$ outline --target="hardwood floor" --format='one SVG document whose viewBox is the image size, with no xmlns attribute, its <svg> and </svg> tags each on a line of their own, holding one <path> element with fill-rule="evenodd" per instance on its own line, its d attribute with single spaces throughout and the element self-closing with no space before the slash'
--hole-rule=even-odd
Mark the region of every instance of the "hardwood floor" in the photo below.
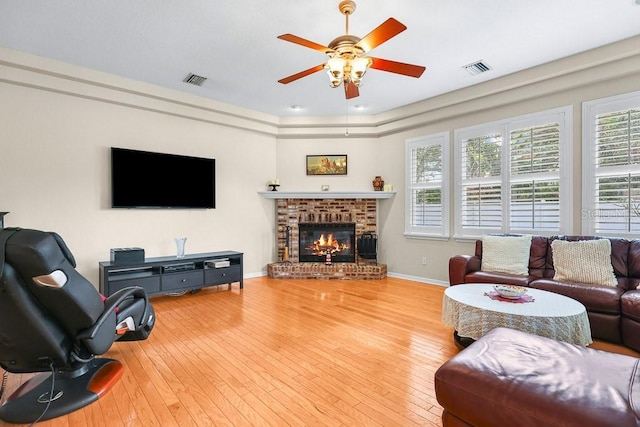
<svg viewBox="0 0 640 427">
<path fill-rule="evenodd" d="M 159 297 L 152 299 L 157 317 L 156 327 L 147 341 L 115 343 L 105 356 L 121 360 L 125 366 L 123 378 L 97 402 L 66 416 L 42 422 L 38 426 L 184 426 L 189 425 L 286 426 L 318 425 L 327 426 L 440 426 L 441 409 L 435 398 L 433 376 L 438 366 L 458 352 L 452 340 L 452 330 L 441 324 L 441 300 L 445 288 L 392 278 L 368 281 L 346 280 L 278 280 L 265 278 L 246 279 L 243 291 L 235 283 L 229 291 L 225 285 L 178 297 Z M 10 375 L 5 396 L 11 393 L 28 376 Z M 595 347 L 637 355 L 630 350 L 610 344 L 596 343 Z"/>
</svg>

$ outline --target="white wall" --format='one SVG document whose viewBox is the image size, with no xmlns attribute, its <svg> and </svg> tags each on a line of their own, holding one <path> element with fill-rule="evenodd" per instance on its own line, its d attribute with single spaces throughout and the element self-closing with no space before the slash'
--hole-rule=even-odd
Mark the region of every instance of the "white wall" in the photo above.
<svg viewBox="0 0 640 427">
<path fill-rule="evenodd" d="M 474 242 L 449 240 L 445 241 L 411 239 L 404 237 L 404 144 L 407 139 L 446 131 L 450 132 L 452 161 L 449 170 L 453 170 L 453 133 L 455 129 L 568 105 L 573 106 L 573 191 L 572 198 L 574 207 L 573 234 L 580 234 L 582 136 L 581 131 L 581 103 L 588 100 L 634 91 L 640 89 L 640 36 L 628 40 L 458 91 L 373 117 L 351 118 L 349 139 L 336 136 L 345 128 L 338 125 L 323 138 L 317 136 L 327 124 L 324 120 L 318 120 L 318 129 L 300 126 L 298 140 L 292 137 L 288 128 L 286 138 L 279 138 L 277 150 L 278 173 L 292 189 L 318 189 L 320 184 L 329 183 L 332 189 L 371 189 L 370 179 L 379 174 L 398 191 L 393 199 L 379 202 L 378 230 L 380 237 L 380 260 L 387 264 L 390 275 L 431 283 L 448 284 L 448 260 L 455 254 L 473 254 Z M 349 153 L 350 168 L 348 177 L 306 177 L 302 168 L 305 154 Z M 427 266 L 422 265 L 422 257 L 427 257 Z M 428 81 L 428 73 L 420 81 Z M 451 178 L 451 190 L 455 188 Z M 341 123 L 343 118 L 335 118 Z"/>
<path fill-rule="evenodd" d="M 79 270 L 98 286 L 98 261 L 109 260 L 110 248 L 137 246 L 144 248 L 147 256 L 162 256 L 176 253 L 174 237 L 187 236 L 186 253 L 195 253 L 230 249 L 245 252 L 245 274 L 261 274 L 276 255 L 273 246 L 274 210 L 271 201 L 262 200 L 256 192 L 264 189 L 264 182 L 275 174 L 275 138 L 264 134 L 189 118 L 176 115 L 181 107 L 175 107 L 171 114 L 122 105 L 98 99 L 89 99 L 76 93 L 68 94 L 15 84 L 0 83 L 0 210 L 11 212 L 5 218 L 5 225 L 56 231 L 63 237 L 76 257 Z M 110 209 L 110 150 L 111 146 L 216 158 L 217 209 L 207 210 Z"/>
<path fill-rule="evenodd" d="M 475 99 L 454 106 L 448 111 L 444 108 L 423 115 L 416 119 L 420 124 L 413 129 L 396 133 L 383 137 L 379 149 L 380 155 L 396 168 L 380 169 L 387 179 L 399 184 L 404 181 L 404 141 L 410 138 L 446 131 L 450 131 L 451 149 L 451 159 L 450 170 L 453 170 L 453 133 L 455 129 L 568 105 L 573 106 L 573 230 L 565 234 L 581 234 L 581 161 L 582 155 L 581 108 L 584 101 L 640 90 L 640 58 L 637 54 L 629 59 L 609 61 L 606 65 L 592 66 L 580 69 L 584 57 L 565 59 L 564 69 L 571 70 L 573 66 L 579 69 L 568 75 L 562 75 L 546 78 L 534 83 L 527 83 L 529 71 L 523 75 L 499 79 L 508 88 L 508 81 L 521 77 L 523 85 L 511 89 L 501 90 L 499 81 L 494 81 L 495 89 Z M 381 230 L 383 259 L 387 263 L 389 272 L 416 280 L 444 284 L 448 283 L 448 260 L 454 254 L 474 254 L 474 242 L 449 240 L 445 241 L 407 239 L 402 235 L 404 228 L 404 186 L 394 185 L 398 192 L 395 202 L 390 206 Z M 554 74 L 550 69 L 557 67 L 557 63 L 539 67 L 537 75 Z M 481 91 L 480 86 L 444 98 L 467 95 L 474 90 Z M 450 100 L 434 99 L 433 103 L 446 103 Z M 425 255 L 428 261 L 426 267 L 420 262 Z M 450 189 L 455 190 L 455 183 L 451 178 Z M 452 209 L 450 219 L 453 228 L 454 213 Z"/>
<path fill-rule="evenodd" d="M 340 138 L 316 138 L 294 139 L 282 139 L 278 141 L 276 149 L 277 171 L 281 191 L 320 191 L 322 185 L 329 185 L 331 191 L 373 191 L 372 181 L 376 175 L 383 175 L 378 166 L 381 161 L 377 146 L 380 141 L 376 138 L 357 138 L 344 137 Z M 306 155 L 342 155 L 347 154 L 347 176 L 306 176 Z"/>
<path fill-rule="evenodd" d="M 282 191 L 314 191 L 327 184 L 333 190 L 351 191 L 372 190 L 371 180 L 379 174 L 399 192 L 393 199 L 379 201 L 380 258 L 392 275 L 423 281 L 446 284 L 448 277 L 448 258 L 454 254 L 474 252 L 472 242 L 417 240 L 404 238 L 404 142 L 408 138 L 440 132 L 477 124 L 567 105 L 574 106 L 573 142 L 574 146 L 574 233 L 579 234 L 581 131 L 581 102 L 640 89 L 640 36 L 632 39 L 375 116 L 361 116 L 349 119 L 350 136 L 344 137 L 344 117 L 324 118 L 307 117 L 278 118 L 120 78 L 0 48 L 0 211 L 10 211 L 4 225 L 53 230 L 63 236 L 78 259 L 80 271 L 97 284 L 98 261 L 108 259 L 111 247 L 142 246 L 149 257 L 175 253 L 174 236 L 188 236 L 187 253 L 231 249 L 245 252 L 245 275 L 263 274 L 268 263 L 275 261 L 275 202 L 258 196 L 269 179 L 279 178 Z M 217 158 L 217 210 L 122 210 L 109 208 L 109 146 L 115 146 Z M 306 176 L 305 161 L 307 154 L 348 154 L 349 166 L 347 177 Z M 423 255 L 429 260 L 426 266 L 420 265 Z"/>
</svg>

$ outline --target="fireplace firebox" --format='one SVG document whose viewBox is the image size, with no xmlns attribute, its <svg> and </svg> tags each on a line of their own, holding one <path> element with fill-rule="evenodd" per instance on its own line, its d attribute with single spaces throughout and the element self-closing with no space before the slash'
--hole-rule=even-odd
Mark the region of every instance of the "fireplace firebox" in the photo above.
<svg viewBox="0 0 640 427">
<path fill-rule="evenodd" d="M 355 262 L 355 223 L 299 223 L 299 262 L 325 262 L 327 253 L 330 253 L 332 262 Z"/>
</svg>

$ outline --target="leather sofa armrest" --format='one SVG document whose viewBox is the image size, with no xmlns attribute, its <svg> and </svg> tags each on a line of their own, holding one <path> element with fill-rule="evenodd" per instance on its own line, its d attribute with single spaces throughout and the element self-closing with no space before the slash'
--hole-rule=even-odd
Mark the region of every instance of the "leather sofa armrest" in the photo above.
<svg viewBox="0 0 640 427">
<path fill-rule="evenodd" d="M 465 283 L 465 276 L 470 273 L 479 271 L 481 267 L 481 261 L 480 257 L 473 255 L 455 255 L 449 259 L 449 277 L 450 285 L 455 285 Z"/>
<path fill-rule="evenodd" d="M 621 311 L 624 317 L 628 317 L 637 321 L 640 317 L 640 290 L 633 289 L 627 291 L 622 295 L 620 300 L 621 306 Z"/>
</svg>

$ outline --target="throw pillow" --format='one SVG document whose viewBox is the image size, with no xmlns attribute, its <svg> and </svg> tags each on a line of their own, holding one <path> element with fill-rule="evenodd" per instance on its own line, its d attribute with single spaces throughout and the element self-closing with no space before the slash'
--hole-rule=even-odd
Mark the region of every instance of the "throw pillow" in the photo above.
<svg viewBox="0 0 640 427">
<path fill-rule="evenodd" d="M 559 281 L 566 281 L 575 283 L 592 284 L 596 284 L 608 286 L 617 286 L 618 283 L 611 262 L 611 242 L 607 239 L 596 239 L 598 240 L 580 241 L 573 242 L 558 240 L 554 240 L 551 245 L 555 272 L 554 280 Z"/>
<path fill-rule="evenodd" d="M 482 236 L 482 252 L 481 271 L 498 272 L 523 275 L 529 275 L 528 267 L 530 254 L 531 240 L 532 236 L 527 235 L 523 236 Z"/>
</svg>

